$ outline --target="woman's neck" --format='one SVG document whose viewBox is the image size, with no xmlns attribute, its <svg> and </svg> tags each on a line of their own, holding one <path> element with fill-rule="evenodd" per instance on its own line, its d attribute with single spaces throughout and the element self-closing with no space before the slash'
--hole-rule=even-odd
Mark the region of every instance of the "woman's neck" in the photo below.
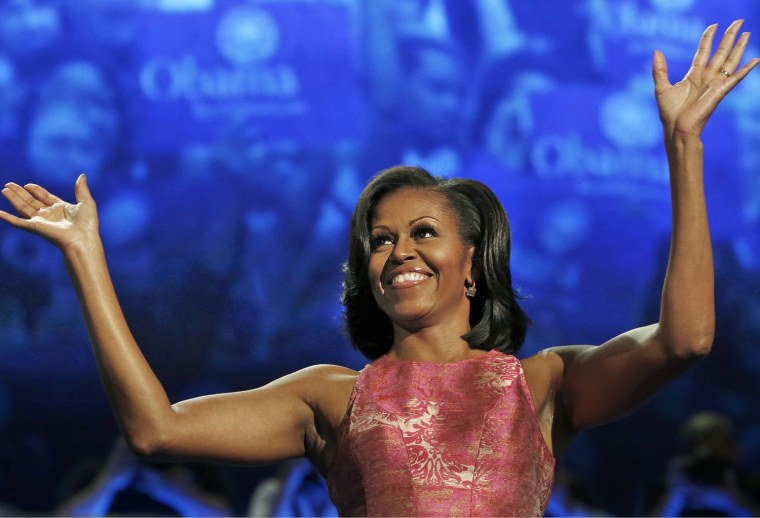
<svg viewBox="0 0 760 518">
<path fill-rule="evenodd" d="M 396 327 L 394 343 L 387 354 L 389 358 L 400 360 L 436 362 L 452 362 L 484 354 L 486 351 L 470 348 L 469 344 L 461 336 L 465 334 L 467 330 L 452 333 L 450 329 L 428 328 L 411 331 Z"/>
</svg>

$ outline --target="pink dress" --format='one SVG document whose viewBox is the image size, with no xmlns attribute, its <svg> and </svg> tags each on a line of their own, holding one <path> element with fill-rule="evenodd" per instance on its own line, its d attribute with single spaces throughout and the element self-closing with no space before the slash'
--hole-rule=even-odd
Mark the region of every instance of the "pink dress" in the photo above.
<svg viewBox="0 0 760 518">
<path fill-rule="evenodd" d="M 486 354 L 452 363 L 401 361 L 382 356 L 360 372 L 351 396 L 346 416 L 338 431 L 338 449 L 327 478 L 331 497 L 341 516 L 541 516 L 546 508 L 553 481 L 554 458 L 543 440 L 535 408 L 519 360 L 496 350 Z"/>
</svg>

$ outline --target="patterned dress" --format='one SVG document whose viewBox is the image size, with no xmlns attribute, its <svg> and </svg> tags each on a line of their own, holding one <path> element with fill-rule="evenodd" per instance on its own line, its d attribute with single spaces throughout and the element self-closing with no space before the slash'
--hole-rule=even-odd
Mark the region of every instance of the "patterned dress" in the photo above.
<svg viewBox="0 0 760 518">
<path fill-rule="evenodd" d="M 546 508 L 553 481 L 554 458 L 544 441 L 533 402 L 519 360 L 495 350 L 485 354 L 452 363 L 441 363 L 393 360 L 385 356 L 374 361 L 360 372 L 351 396 L 346 416 L 338 431 L 338 448 L 327 480 L 331 498 L 342 516 L 541 516 Z"/>
</svg>

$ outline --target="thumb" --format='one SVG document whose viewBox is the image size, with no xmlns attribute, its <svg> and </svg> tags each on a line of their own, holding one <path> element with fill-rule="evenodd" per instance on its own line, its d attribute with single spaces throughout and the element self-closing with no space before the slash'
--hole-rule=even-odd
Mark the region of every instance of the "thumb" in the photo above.
<svg viewBox="0 0 760 518">
<path fill-rule="evenodd" d="M 78 202 L 89 202 L 94 201 L 87 184 L 86 174 L 81 174 L 76 181 L 74 189 L 76 200 Z"/>
<path fill-rule="evenodd" d="M 653 65 L 652 72 L 654 81 L 655 91 L 659 92 L 663 89 L 671 86 L 668 76 L 667 63 L 664 55 L 660 50 L 655 50 L 653 57 Z"/>
</svg>

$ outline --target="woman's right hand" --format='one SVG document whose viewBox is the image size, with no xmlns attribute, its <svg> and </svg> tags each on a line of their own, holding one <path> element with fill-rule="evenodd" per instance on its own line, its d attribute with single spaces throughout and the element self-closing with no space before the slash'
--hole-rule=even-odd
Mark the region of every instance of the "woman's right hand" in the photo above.
<svg viewBox="0 0 760 518">
<path fill-rule="evenodd" d="M 13 226 L 43 237 L 62 251 L 81 247 L 86 249 L 99 242 L 98 221 L 96 206 L 87 185 L 85 175 L 80 175 L 75 184 L 76 204 L 67 203 L 36 184 L 28 184 L 23 187 L 12 182 L 5 185 L 2 192 L 21 217 L 15 216 L 0 210 L 0 218 Z"/>
</svg>

